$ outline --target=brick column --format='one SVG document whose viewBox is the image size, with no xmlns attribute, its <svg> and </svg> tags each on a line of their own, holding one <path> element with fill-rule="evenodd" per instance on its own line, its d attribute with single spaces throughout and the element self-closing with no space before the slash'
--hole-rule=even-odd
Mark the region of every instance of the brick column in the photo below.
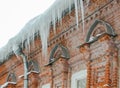
<svg viewBox="0 0 120 88">
<path fill-rule="evenodd" d="M 87 84 L 86 88 L 90 88 L 91 80 L 91 68 L 90 61 L 88 61 L 87 68 Z"/>
<path fill-rule="evenodd" d="M 111 86 L 110 73 L 110 60 L 111 59 L 107 58 L 108 59 L 106 64 L 105 71 L 105 83 L 104 88 L 112 88 L 109 86 Z"/>
<path fill-rule="evenodd" d="M 62 88 L 67 88 L 68 75 L 68 65 L 67 60 L 63 59 L 62 62 L 63 66 L 62 73 Z"/>
<path fill-rule="evenodd" d="M 118 84 L 118 69 L 116 68 L 114 68 L 113 79 L 113 88 L 117 88 Z"/>
<path fill-rule="evenodd" d="M 71 88 L 71 69 L 73 68 L 69 67 L 68 70 L 68 78 L 67 87 L 70 88 Z"/>
<path fill-rule="evenodd" d="M 64 74 L 65 73 L 61 73 L 63 74 L 62 81 L 62 88 L 65 88 L 64 81 L 65 81 Z"/>
<path fill-rule="evenodd" d="M 90 88 L 91 82 L 91 63 L 90 59 L 91 57 L 89 45 L 90 47 L 90 45 L 86 43 L 80 46 L 80 51 L 84 56 L 84 60 L 85 58 L 86 64 L 85 62 L 87 69 L 87 76 L 86 83 L 87 81 L 86 85 L 86 88 Z"/>
<path fill-rule="evenodd" d="M 53 70 L 51 65 L 50 68 L 50 75 L 49 73 L 50 78 L 50 82 L 51 88 L 53 88 Z"/>
<path fill-rule="evenodd" d="M 61 73 L 62 75 L 61 82 L 62 80 L 61 87 L 62 88 L 68 88 L 67 85 L 67 77 L 66 73 Z"/>
<path fill-rule="evenodd" d="M 112 82 L 113 86 L 112 88 L 117 88 L 118 86 L 118 55 L 117 50 L 115 53 L 114 51 L 113 64 L 113 84 Z"/>
<path fill-rule="evenodd" d="M 92 72 L 91 77 L 92 75 L 90 82 L 91 80 L 90 84 L 90 88 L 91 88 L 92 85 L 93 88 L 97 88 L 95 87 L 96 85 L 96 69 L 95 68 L 91 68 L 91 74 Z"/>
<path fill-rule="evenodd" d="M 112 58 L 109 60 L 112 60 L 111 65 L 112 68 L 111 75 L 112 73 L 111 77 L 112 75 L 111 79 L 112 83 L 111 81 L 111 87 L 114 88 L 118 88 L 118 50 L 113 40 L 111 40 L 107 43 L 109 43 L 109 53 L 110 51 L 109 55 L 110 57 L 108 58 Z"/>
<path fill-rule="evenodd" d="M 118 86 L 119 84 L 118 88 L 120 88 L 120 55 L 118 59 L 119 59 L 118 62 L 119 62 L 118 66 L 119 64 L 118 68 L 119 67 L 118 72 L 119 76 L 118 74 L 119 78 L 118 76 L 119 80 L 118 82 L 119 82 Z"/>
</svg>

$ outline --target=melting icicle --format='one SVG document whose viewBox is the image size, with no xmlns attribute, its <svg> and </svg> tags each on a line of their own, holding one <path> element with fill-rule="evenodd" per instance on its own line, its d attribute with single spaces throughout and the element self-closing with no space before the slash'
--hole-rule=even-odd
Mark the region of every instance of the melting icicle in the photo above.
<svg viewBox="0 0 120 88">
<path fill-rule="evenodd" d="M 71 11 L 72 5 L 71 4 L 71 0 L 69 0 L 69 14 Z"/>
<path fill-rule="evenodd" d="M 80 0 L 81 13 L 83 14 L 81 14 L 82 16 L 82 20 L 83 32 L 84 34 L 84 11 L 83 0 Z"/>
<path fill-rule="evenodd" d="M 19 54 L 20 56 L 21 53 L 19 47 L 19 45 L 14 45 L 12 48 L 13 51 L 17 58 L 20 60 Z"/>
<path fill-rule="evenodd" d="M 60 8 L 59 7 L 59 11 L 60 19 L 60 24 L 62 27 L 62 15 L 61 12 L 62 14 L 62 9 Z"/>
<path fill-rule="evenodd" d="M 53 10 L 52 14 L 52 18 L 53 22 L 52 20 L 53 25 L 54 33 L 56 33 L 56 23 L 55 12 Z"/>
<path fill-rule="evenodd" d="M 78 11 L 78 5 L 80 5 L 81 11 L 81 17 L 82 21 L 83 33 L 84 31 L 84 13 L 83 0 L 77 1 L 79 0 L 74 0 L 75 6 L 76 19 L 77 29 L 79 24 L 79 19 L 78 14 L 79 16 Z"/>
<path fill-rule="evenodd" d="M 21 40 L 22 42 L 21 43 L 21 47 L 24 48 L 24 39 L 23 36 Z"/>
<path fill-rule="evenodd" d="M 34 26 L 32 26 L 31 29 L 31 34 L 30 34 L 29 33 L 28 38 L 30 38 L 29 41 L 29 45 L 28 45 L 30 50 L 31 46 L 34 47 L 35 34 L 36 32 L 34 28 Z M 29 37 L 29 35 L 30 35 L 32 36 L 30 37 Z"/>
<path fill-rule="evenodd" d="M 29 54 L 30 51 L 30 37 L 27 38 L 27 43 L 28 49 L 27 50 Z"/>
<path fill-rule="evenodd" d="M 74 0 L 75 6 L 76 19 L 77 28 L 78 30 L 78 4 L 77 0 Z"/>
<path fill-rule="evenodd" d="M 39 32 L 41 40 L 42 46 L 42 50 L 43 56 L 44 54 L 46 58 L 47 54 L 47 41 L 49 34 L 49 30 L 50 26 L 49 22 L 47 23 L 42 23 L 42 26 L 40 26 Z M 42 20 L 44 20 L 43 18 Z M 49 19 L 49 18 L 48 17 L 48 19 Z"/>
<path fill-rule="evenodd" d="M 42 50 L 43 53 L 47 52 L 47 41 L 49 34 L 51 23 L 52 22 L 54 26 L 54 33 L 56 29 L 56 20 L 57 18 L 60 22 L 61 21 L 60 23 L 62 24 L 62 19 L 63 13 L 67 8 L 70 12 L 71 11 L 71 7 L 74 3 L 75 4 L 76 18 L 77 28 L 78 26 L 78 0 L 56 0 L 52 6 L 42 14 L 34 18 L 27 23 L 17 36 L 13 37 L 15 38 L 11 40 L 11 42 L 6 45 L 4 49 L 3 47 L 2 50 L 0 50 L 2 53 L 0 53 L 0 62 L 6 60 L 9 55 L 10 52 L 14 52 L 10 49 L 14 46 L 18 45 L 22 46 L 23 49 L 24 47 L 24 42 L 25 44 L 25 49 L 29 48 L 28 47 L 28 45 L 30 50 L 30 45 L 31 41 L 30 37 L 32 36 L 32 41 L 34 41 L 34 33 L 39 32 L 40 38 L 41 38 Z M 83 1 L 81 0 L 80 2 L 81 8 L 83 28 L 84 30 L 84 14 Z M 27 40 L 27 42 L 24 41 Z"/>
</svg>

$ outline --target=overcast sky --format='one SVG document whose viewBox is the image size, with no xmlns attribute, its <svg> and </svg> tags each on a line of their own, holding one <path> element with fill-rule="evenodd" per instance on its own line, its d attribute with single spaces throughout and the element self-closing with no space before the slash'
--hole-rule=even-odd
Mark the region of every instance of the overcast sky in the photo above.
<svg viewBox="0 0 120 88">
<path fill-rule="evenodd" d="M 0 48 L 4 46 L 8 41 L 8 40 L 16 35 L 24 26 L 29 20 L 42 13 L 48 8 L 52 5 L 55 0 L 0 0 Z"/>
</svg>

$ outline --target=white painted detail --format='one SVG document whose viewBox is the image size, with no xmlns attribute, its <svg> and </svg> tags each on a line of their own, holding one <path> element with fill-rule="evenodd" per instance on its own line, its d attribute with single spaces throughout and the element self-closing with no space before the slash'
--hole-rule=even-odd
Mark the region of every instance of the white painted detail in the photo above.
<svg viewBox="0 0 120 88">
<path fill-rule="evenodd" d="M 85 86 L 86 86 L 86 79 L 87 79 L 87 70 L 82 70 L 82 71 L 80 71 L 72 75 L 72 78 L 71 78 L 71 88 L 86 88 Z M 78 81 L 81 81 L 81 82 L 79 82 L 79 85 L 77 84 Z M 78 86 L 80 86 L 78 87 Z M 80 85 L 81 84 L 81 85 Z"/>
<path fill-rule="evenodd" d="M 36 71 L 29 71 L 31 72 L 27 72 L 27 76 L 28 75 L 32 73 L 38 73 L 36 74 L 40 73 Z M 20 75 L 20 76 L 17 77 L 20 78 L 24 77 L 24 75 Z"/>
<path fill-rule="evenodd" d="M 41 87 L 43 88 L 50 88 L 50 84 L 46 84 Z"/>
<path fill-rule="evenodd" d="M 4 83 L 4 84 L 0 86 L 0 88 L 4 88 L 7 87 L 8 84 L 16 84 L 16 82 L 8 82 Z"/>
</svg>

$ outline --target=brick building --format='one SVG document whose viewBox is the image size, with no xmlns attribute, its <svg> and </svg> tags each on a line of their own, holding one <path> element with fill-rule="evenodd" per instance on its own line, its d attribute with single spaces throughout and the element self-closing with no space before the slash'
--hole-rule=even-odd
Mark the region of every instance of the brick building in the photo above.
<svg viewBox="0 0 120 88">
<path fill-rule="evenodd" d="M 25 48 L 22 48 L 21 52 L 23 52 L 25 56 L 21 55 L 17 55 L 17 57 L 11 50 L 10 54 L 3 58 L 9 58 L 7 59 L 3 59 L 0 63 L 0 83 L 1 87 L 0 88 L 23 88 L 25 80 L 28 80 L 27 81 L 27 84 L 28 88 L 120 88 L 120 9 L 120 1 L 118 0 L 83 0 L 85 12 L 84 24 L 85 24 L 84 31 L 82 28 L 81 14 L 78 15 L 79 19 L 78 25 L 77 27 L 76 21 L 74 5 L 70 13 L 66 12 L 65 13 L 62 18 L 62 25 L 58 22 L 56 22 L 56 33 L 53 32 L 54 27 L 51 25 L 50 33 L 48 41 L 48 49 L 47 56 L 43 56 L 42 51 L 41 44 L 41 40 L 39 36 L 40 35 L 35 34 L 34 41 L 34 45 L 32 41 L 28 47 L 30 47 L 29 50 Z M 25 47 L 27 42 L 25 39 L 23 46 Z M 26 65 L 27 71 L 24 66 Z M 25 79 L 25 75 L 27 78 Z M 25 71 L 26 71 L 26 76 L 25 73 Z M 27 64 L 24 63 L 26 62 Z"/>
</svg>

